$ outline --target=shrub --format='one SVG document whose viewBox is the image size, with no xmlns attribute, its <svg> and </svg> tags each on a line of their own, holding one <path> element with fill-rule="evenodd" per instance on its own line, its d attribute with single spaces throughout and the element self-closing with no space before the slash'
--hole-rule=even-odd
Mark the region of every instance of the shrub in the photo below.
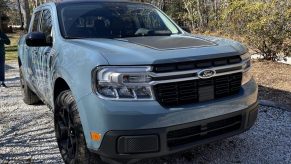
<svg viewBox="0 0 291 164">
<path fill-rule="evenodd" d="M 249 45 L 259 50 L 265 59 L 270 60 L 277 60 L 280 55 L 290 56 L 290 48 L 291 44 L 290 39 L 291 33 L 291 26 L 290 22 L 291 18 L 291 6 L 289 0 L 276 0 L 262 1 L 258 0 L 254 1 L 248 0 L 232 0 L 226 9 L 224 10 L 222 18 L 222 27 L 232 33 L 242 35 L 247 38 Z"/>
</svg>

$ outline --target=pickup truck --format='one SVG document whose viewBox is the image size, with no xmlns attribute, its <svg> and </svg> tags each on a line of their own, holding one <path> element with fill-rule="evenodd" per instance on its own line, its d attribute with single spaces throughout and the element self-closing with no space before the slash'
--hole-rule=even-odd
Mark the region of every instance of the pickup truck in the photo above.
<svg viewBox="0 0 291 164">
<path fill-rule="evenodd" d="M 254 123 L 257 117 L 258 107 L 257 99 L 258 88 L 250 72 L 251 65 L 250 56 L 246 47 L 235 41 L 223 38 L 190 34 L 186 32 L 165 14 L 157 8 L 149 4 L 127 1 L 111 0 L 107 1 L 82 0 L 78 1 L 66 1 L 43 4 L 34 10 L 28 33 L 19 40 L 19 61 L 21 85 L 23 92 L 23 99 L 26 104 L 33 105 L 43 101 L 54 113 L 54 123 L 57 142 L 63 159 L 65 163 L 87 163 L 118 162 L 122 163 L 133 162 L 143 159 L 167 155 L 192 148 L 196 145 L 207 143 L 239 134 L 249 129 Z"/>
</svg>

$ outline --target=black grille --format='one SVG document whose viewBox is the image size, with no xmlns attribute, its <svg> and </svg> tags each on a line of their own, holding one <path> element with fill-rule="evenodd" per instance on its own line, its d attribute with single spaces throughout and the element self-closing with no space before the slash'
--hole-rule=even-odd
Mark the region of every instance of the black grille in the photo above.
<svg viewBox="0 0 291 164">
<path fill-rule="evenodd" d="M 186 144 L 193 143 L 205 139 L 218 136 L 227 133 L 232 132 L 236 130 L 239 130 L 241 127 L 242 116 L 236 116 L 230 118 L 213 122 L 209 123 L 204 126 L 198 125 L 200 126 L 189 127 L 187 128 L 170 131 L 168 132 L 167 137 L 167 143 L 169 148 L 171 148 L 179 146 Z"/>
<path fill-rule="evenodd" d="M 154 65 L 153 70 L 153 71 L 157 73 L 170 72 L 182 71 L 195 69 L 210 68 L 208 67 L 222 66 L 232 64 L 236 64 L 241 62 L 242 61 L 240 57 L 241 56 L 236 56 L 232 57 L 228 57 L 224 58 L 212 59 L 196 61 L 180 62 L 176 63 L 158 64 Z"/>
<path fill-rule="evenodd" d="M 160 84 L 154 86 L 154 90 L 156 98 L 160 104 L 166 107 L 171 107 L 180 105 L 184 105 L 194 103 L 201 102 L 209 100 L 221 98 L 237 94 L 239 93 L 241 86 L 242 77 L 242 73 L 238 73 L 229 75 L 220 76 L 208 79 L 203 79 L 187 81 L 170 83 Z"/>
<path fill-rule="evenodd" d="M 156 135 L 145 135 L 141 136 L 123 136 L 119 137 L 118 141 L 117 150 L 118 148 L 118 153 L 123 154 L 131 154 L 142 153 L 153 152 L 157 152 L 159 149 L 159 143 L 158 136 Z"/>
</svg>

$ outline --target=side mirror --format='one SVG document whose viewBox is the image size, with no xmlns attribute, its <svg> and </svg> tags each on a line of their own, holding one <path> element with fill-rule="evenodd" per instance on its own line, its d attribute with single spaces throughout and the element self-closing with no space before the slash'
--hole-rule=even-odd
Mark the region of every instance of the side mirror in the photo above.
<svg viewBox="0 0 291 164">
<path fill-rule="evenodd" d="M 32 32 L 28 34 L 25 39 L 26 40 L 26 44 L 30 47 L 39 47 L 52 46 L 52 41 L 51 37 L 47 38 L 46 37 L 44 33 L 40 32 Z"/>
</svg>

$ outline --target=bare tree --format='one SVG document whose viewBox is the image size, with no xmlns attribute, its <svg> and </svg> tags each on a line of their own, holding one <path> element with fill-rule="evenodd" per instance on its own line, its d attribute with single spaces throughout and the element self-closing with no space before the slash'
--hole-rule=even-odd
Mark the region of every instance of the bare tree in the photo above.
<svg viewBox="0 0 291 164">
<path fill-rule="evenodd" d="M 184 7 L 186 10 L 187 11 L 186 14 L 185 14 L 188 19 L 190 23 L 191 28 L 193 29 L 197 26 L 195 25 L 196 23 L 197 12 L 196 7 L 196 2 L 193 0 L 183 0 L 183 3 Z"/>
<path fill-rule="evenodd" d="M 0 11 L 0 29 L 2 32 L 2 13 Z"/>
<path fill-rule="evenodd" d="M 0 28 L 2 31 L 4 27 L 2 27 L 3 23 L 3 19 L 6 15 L 9 10 L 9 7 L 8 7 L 11 3 L 10 1 L 6 0 L 0 0 Z"/>
<path fill-rule="evenodd" d="M 21 10 L 20 0 L 17 0 L 17 5 L 19 13 L 20 23 L 21 27 L 20 28 L 22 31 L 24 28 L 23 16 Z"/>
<path fill-rule="evenodd" d="M 37 0 L 33 0 L 33 5 L 35 9 L 39 4 L 39 1 Z"/>
<path fill-rule="evenodd" d="M 165 5 L 165 0 L 152 0 L 151 3 L 152 4 L 158 7 L 158 8 L 163 10 Z"/>
<path fill-rule="evenodd" d="M 27 0 L 23 0 L 23 2 L 21 6 L 22 11 L 24 19 L 24 26 L 25 30 L 28 30 L 30 22 L 31 16 L 29 5 L 29 1 Z"/>
<path fill-rule="evenodd" d="M 4 13 L 3 12 L 6 7 L 6 2 L 2 0 L 0 0 L 0 30 L 2 30 L 2 16 Z"/>
</svg>

